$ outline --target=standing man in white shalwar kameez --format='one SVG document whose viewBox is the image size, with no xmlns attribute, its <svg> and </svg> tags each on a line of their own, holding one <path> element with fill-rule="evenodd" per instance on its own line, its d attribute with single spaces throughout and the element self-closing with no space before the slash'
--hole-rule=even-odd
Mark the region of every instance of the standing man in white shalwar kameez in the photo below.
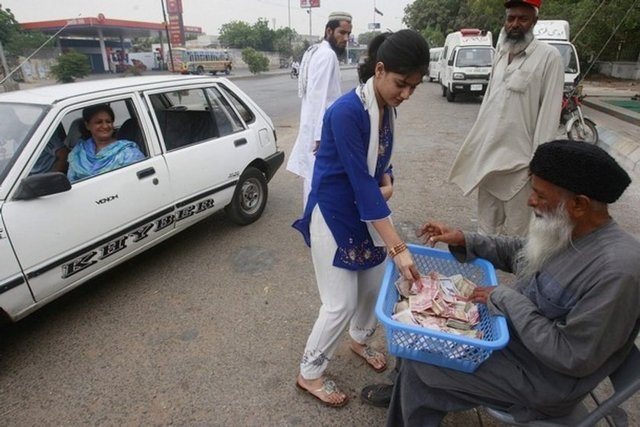
<svg viewBox="0 0 640 427">
<path fill-rule="evenodd" d="M 507 234 L 524 236 L 527 232 L 531 214 L 525 202 L 531 191 L 528 165 L 539 144 L 555 139 L 559 124 L 564 80 L 564 64 L 556 48 L 535 39 L 532 32 L 537 19 L 541 0 L 511 0 L 505 2 L 506 18 L 500 37 L 489 84 L 475 123 L 463 144 L 453 164 L 449 179 L 460 187 L 466 196 L 477 188 L 478 192 L 478 231 L 483 234 Z"/>
<path fill-rule="evenodd" d="M 345 12 L 332 12 L 325 27 L 325 32 L 323 41 L 310 47 L 305 53 L 302 59 L 299 71 L 299 95 L 302 99 L 301 106 L 299 132 L 287 164 L 287 169 L 303 178 L 303 210 L 310 190 L 316 151 L 320 140 L 323 117 L 326 110 L 341 94 L 341 77 L 338 57 L 344 53 L 352 30 L 351 15 Z"/>
</svg>

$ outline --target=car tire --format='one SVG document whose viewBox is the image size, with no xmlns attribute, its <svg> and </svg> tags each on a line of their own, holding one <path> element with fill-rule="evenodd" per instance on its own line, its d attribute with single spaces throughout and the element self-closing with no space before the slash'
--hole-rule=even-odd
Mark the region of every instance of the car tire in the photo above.
<svg viewBox="0 0 640 427">
<path fill-rule="evenodd" d="M 225 208 L 225 212 L 233 222 L 239 225 L 247 225 L 252 223 L 259 219 L 263 212 L 267 202 L 268 196 L 268 188 L 266 179 L 263 173 L 259 170 L 253 167 L 248 167 L 241 176 L 237 184 L 232 200 Z"/>
<path fill-rule="evenodd" d="M 198 66 L 196 72 L 199 75 L 203 75 L 204 73 L 204 68 L 202 66 Z"/>
<path fill-rule="evenodd" d="M 441 85 L 442 93 L 442 97 L 445 97 L 447 93 L 447 88 L 445 86 Z"/>
<path fill-rule="evenodd" d="M 455 95 L 450 89 L 446 88 L 445 87 L 446 92 L 445 94 L 448 102 L 454 102 L 455 100 Z"/>
</svg>

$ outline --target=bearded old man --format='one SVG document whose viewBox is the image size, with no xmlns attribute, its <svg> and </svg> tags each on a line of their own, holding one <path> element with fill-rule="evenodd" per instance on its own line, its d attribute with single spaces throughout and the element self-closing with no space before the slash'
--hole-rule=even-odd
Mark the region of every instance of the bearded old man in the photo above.
<svg viewBox="0 0 640 427">
<path fill-rule="evenodd" d="M 300 117 L 299 132 L 287 164 L 287 170 L 303 178 L 303 210 L 310 190 L 316 151 L 321 138 L 321 132 L 324 114 L 334 101 L 341 96 L 341 77 L 338 57 L 344 53 L 352 30 L 352 16 L 345 12 L 332 12 L 325 27 L 325 33 L 323 41 L 309 47 L 303 56 L 299 69 L 298 94 L 302 99 Z"/>
<path fill-rule="evenodd" d="M 459 186 L 466 196 L 477 189 L 478 231 L 485 234 L 502 234 L 525 235 L 531 216 L 526 203 L 530 188 L 527 166 L 537 146 L 556 137 L 560 117 L 564 76 L 564 67 L 562 59 L 556 48 L 534 39 L 533 28 L 536 22 L 541 0 L 513 0 L 505 2 L 506 18 L 500 35 L 489 84 L 475 123 L 461 147 L 450 172 L 449 180 Z"/>
<path fill-rule="evenodd" d="M 603 150 L 596 146 L 579 142 L 559 140 L 540 145 L 530 164 L 532 191 L 527 201 L 534 213 L 527 240 L 514 236 L 488 236 L 456 230 L 442 224 L 426 223 L 419 232 L 427 243 L 445 242 L 458 260 L 465 261 L 478 257 L 488 259 L 496 268 L 517 274 L 514 286 L 480 287 L 472 297 L 476 302 L 486 303 L 491 314 L 506 316 L 511 340 L 505 349 L 495 352 L 471 374 L 402 359 L 392 394 L 388 415 L 388 426 L 437 426 L 448 411 L 466 410 L 481 405 L 509 412 L 518 422 L 566 415 L 583 397 L 621 364 L 628 354 L 640 329 L 640 242 L 622 229 L 609 214 L 607 204 L 615 202 L 631 182 L 628 174 Z"/>
</svg>

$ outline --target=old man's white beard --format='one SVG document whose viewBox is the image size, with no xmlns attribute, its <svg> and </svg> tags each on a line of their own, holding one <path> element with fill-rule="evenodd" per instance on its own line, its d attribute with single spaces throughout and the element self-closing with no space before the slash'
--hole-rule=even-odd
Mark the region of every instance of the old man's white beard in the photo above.
<svg viewBox="0 0 640 427">
<path fill-rule="evenodd" d="M 571 243 L 572 232 L 574 227 L 566 211 L 563 202 L 554 211 L 537 216 L 533 218 L 529 226 L 528 239 L 524 247 L 519 252 L 518 257 L 521 264 L 518 273 L 519 276 L 524 277 L 531 275 L 539 271 L 546 261 L 568 247 Z"/>
<path fill-rule="evenodd" d="M 510 54 L 514 55 L 518 54 L 526 49 L 529 44 L 530 44 L 534 37 L 532 28 L 525 34 L 523 39 L 511 39 L 506 36 L 506 32 L 500 35 L 502 44 L 502 49 L 506 49 Z"/>
</svg>

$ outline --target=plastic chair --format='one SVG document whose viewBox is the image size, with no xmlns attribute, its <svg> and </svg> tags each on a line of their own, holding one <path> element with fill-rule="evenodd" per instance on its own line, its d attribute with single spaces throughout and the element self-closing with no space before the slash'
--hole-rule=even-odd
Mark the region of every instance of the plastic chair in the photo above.
<svg viewBox="0 0 640 427">
<path fill-rule="evenodd" d="M 510 414 L 491 408 L 485 408 L 488 414 L 499 421 L 515 426 L 538 427 L 559 427 L 564 426 L 587 427 L 596 425 L 604 417 L 610 426 L 628 425 L 626 413 L 618 406 L 633 396 L 640 388 L 640 352 L 635 344 L 626 359 L 609 377 L 614 389 L 614 393 L 601 403 L 591 391 L 590 395 L 597 407 L 589 413 L 583 401 L 577 405 L 571 413 L 565 417 L 531 421 L 522 423 L 516 422 Z"/>
</svg>

